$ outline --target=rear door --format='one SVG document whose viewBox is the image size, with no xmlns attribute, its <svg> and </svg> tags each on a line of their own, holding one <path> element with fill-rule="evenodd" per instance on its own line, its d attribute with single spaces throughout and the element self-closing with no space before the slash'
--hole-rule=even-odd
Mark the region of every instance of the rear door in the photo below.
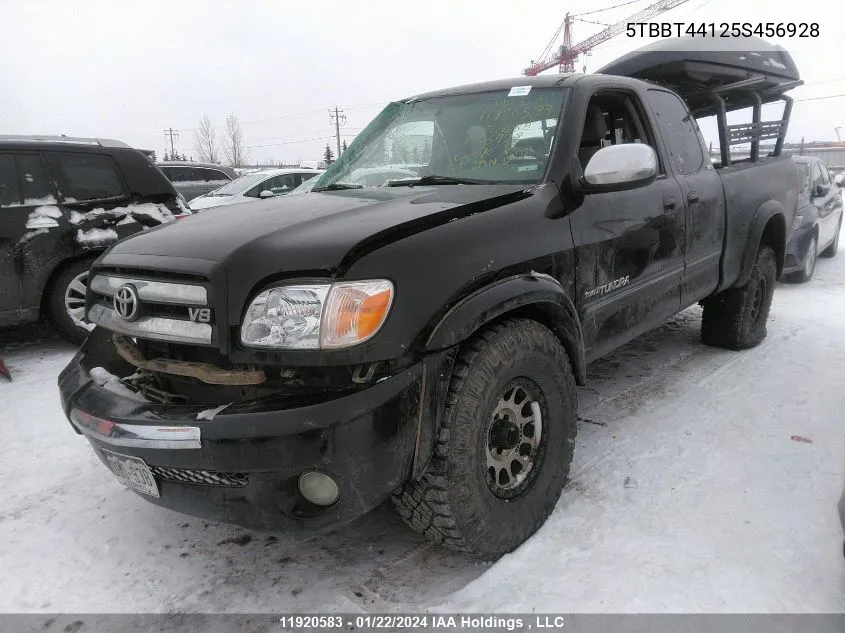
<svg viewBox="0 0 845 633">
<path fill-rule="evenodd" d="M 823 194 L 813 196 L 813 204 L 817 208 L 819 216 L 819 247 L 825 247 L 833 241 L 839 222 L 842 206 L 842 199 L 839 188 L 835 184 L 826 166 L 819 161 L 814 163 L 813 180 L 814 185 L 813 194 L 820 190 Z"/>
<path fill-rule="evenodd" d="M 720 179 L 710 160 L 706 144 L 695 120 L 684 103 L 676 93 L 657 88 L 650 88 L 646 92 L 653 117 L 667 154 L 667 168 L 680 185 L 682 194 L 677 202 L 685 213 L 684 277 L 681 300 L 682 307 L 692 304 L 717 289 L 720 277 L 720 262 L 724 238 L 725 216 L 725 202 Z"/>
<path fill-rule="evenodd" d="M 41 286 L 37 283 L 43 272 L 52 269 L 54 262 L 64 254 L 63 237 L 70 226 L 57 204 L 55 194 L 39 152 L 0 152 L 0 323 L 7 324 L 37 319 Z"/>
</svg>

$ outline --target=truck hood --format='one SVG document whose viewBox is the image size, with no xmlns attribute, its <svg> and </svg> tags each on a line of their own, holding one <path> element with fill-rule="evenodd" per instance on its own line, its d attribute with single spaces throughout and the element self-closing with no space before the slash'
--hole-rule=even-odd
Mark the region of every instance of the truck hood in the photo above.
<svg viewBox="0 0 845 633">
<path fill-rule="evenodd" d="M 151 229 L 115 244 L 101 261 L 108 266 L 111 256 L 125 263 L 132 255 L 187 258 L 217 262 L 229 271 L 249 271 L 258 279 L 274 274 L 301 271 L 342 271 L 359 255 L 407 236 L 466 216 L 496 208 L 530 195 L 525 185 L 448 185 L 450 186 L 375 188 L 329 192 L 312 192 L 304 196 L 288 196 L 261 201 L 212 208 L 174 223 Z"/>
</svg>

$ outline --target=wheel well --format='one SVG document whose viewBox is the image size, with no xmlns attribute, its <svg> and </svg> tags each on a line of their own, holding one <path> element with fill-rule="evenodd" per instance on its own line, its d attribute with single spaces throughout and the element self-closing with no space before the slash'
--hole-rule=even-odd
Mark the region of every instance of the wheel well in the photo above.
<svg viewBox="0 0 845 633">
<path fill-rule="evenodd" d="M 65 259 L 52 270 L 42 289 L 39 312 L 42 318 L 46 316 L 49 306 L 50 295 L 56 280 L 59 275 L 69 266 L 80 261 L 89 260 L 92 262 L 102 253 L 99 251 L 94 252 L 88 251 Z"/>
<path fill-rule="evenodd" d="M 563 346 L 570 360 L 577 385 L 582 386 L 586 384 L 586 364 L 581 336 L 576 325 L 572 324 L 571 319 L 561 307 L 555 304 L 542 302 L 523 305 L 504 313 L 485 323 L 480 327 L 485 328 L 507 319 L 522 318 L 535 321 L 546 327 L 556 336 Z"/>
<path fill-rule="evenodd" d="M 786 229 L 784 216 L 780 214 L 776 214 L 768 220 L 760 239 L 760 246 L 769 246 L 774 250 L 776 258 L 777 272 L 778 279 L 783 271 L 786 245 Z"/>
</svg>

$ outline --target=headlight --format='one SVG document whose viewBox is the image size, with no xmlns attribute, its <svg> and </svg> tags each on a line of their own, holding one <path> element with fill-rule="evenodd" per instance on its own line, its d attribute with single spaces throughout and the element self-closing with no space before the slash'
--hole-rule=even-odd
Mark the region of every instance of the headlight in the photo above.
<svg viewBox="0 0 845 633">
<path fill-rule="evenodd" d="M 246 311 L 241 329 L 241 342 L 249 347 L 289 349 L 322 349 L 347 347 L 364 342 L 376 334 L 384 323 L 393 301 L 394 290 L 392 282 L 385 280 L 373 280 L 327 284 L 311 284 L 283 286 L 267 289 L 256 296 Z"/>
<path fill-rule="evenodd" d="M 793 226 L 793 231 L 800 229 L 803 225 L 803 216 L 801 215 L 796 215 L 794 219 Z"/>
</svg>

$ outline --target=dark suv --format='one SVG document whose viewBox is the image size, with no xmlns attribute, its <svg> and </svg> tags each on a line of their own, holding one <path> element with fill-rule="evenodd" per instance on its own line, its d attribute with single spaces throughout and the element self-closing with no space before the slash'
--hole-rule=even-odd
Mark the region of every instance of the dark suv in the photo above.
<svg viewBox="0 0 845 633">
<path fill-rule="evenodd" d="M 188 202 L 197 197 L 219 188 L 229 183 L 238 177 L 237 173 L 233 168 L 211 163 L 201 163 L 168 161 L 156 163 L 164 174 L 173 182 L 175 187 L 185 198 Z"/>
<path fill-rule="evenodd" d="M 47 318 L 63 336 L 74 342 L 82 342 L 91 327 L 84 318 L 84 305 L 89 265 L 110 245 L 126 236 L 169 221 L 190 211 L 171 183 L 144 153 L 119 141 L 62 137 L 0 136 L 0 328 Z"/>
</svg>

